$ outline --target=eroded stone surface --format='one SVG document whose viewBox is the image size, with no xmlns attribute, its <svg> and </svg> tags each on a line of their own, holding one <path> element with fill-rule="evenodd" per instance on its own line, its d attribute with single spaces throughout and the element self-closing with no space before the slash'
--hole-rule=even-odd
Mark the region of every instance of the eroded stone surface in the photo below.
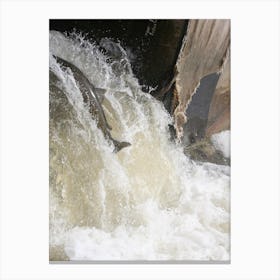
<svg viewBox="0 0 280 280">
<path fill-rule="evenodd" d="M 193 160 L 203 162 L 209 162 L 221 165 L 230 165 L 230 158 L 226 158 L 221 151 L 217 150 L 209 138 L 202 140 L 195 143 L 186 147 L 185 146 L 184 153 L 188 156 Z"/>
<path fill-rule="evenodd" d="M 187 33 L 185 37 L 185 41 L 182 46 L 176 65 L 178 72 L 175 84 L 175 87 L 178 94 L 178 104 L 174 112 L 174 117 L 177 136 L 180 140 L 183 136 L 183 126 L 181 114 L 185 114 L 192 97 L 199 87 L 201 79 L 207 75 L 214 73 L 222 72 L 227 60 L 229 59 L 230 31 L 230 20 L 222 20 L 190 20 L 188 26 Z"/>
</svg>

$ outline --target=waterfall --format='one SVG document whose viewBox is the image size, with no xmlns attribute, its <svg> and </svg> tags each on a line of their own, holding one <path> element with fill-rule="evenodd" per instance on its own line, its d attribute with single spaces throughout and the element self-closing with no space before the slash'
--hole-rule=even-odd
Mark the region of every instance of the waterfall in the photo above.
<svg viewBox="0 0 280 280">
<path fill-rule="evenodd" d="M 229 215 L 230 167 L 208 163 L 194 162 L 184 154 L 181 146 L 170 139 L 168 126 L 173 121 L 162 105 L 149 94 L 142 91 L 137 79 L 133 74 L 126 52 L 118 42 L 108 42 L 118 51 L 116 56 L 106 53 L 98 44 L 88 41 L 80 34 L 65 35 L 51 30 L 49 65 L 51 72 L 56 75 L 50 75 L 49 161 L 50 191 L 49 223 L 50 235 L 50 260 L 229 260 Z M 115 154 L 113 144 L 105 138 L 83 99 L 79 85 L 69 69 L 63 69 L 52 55 L 63 58 L 78 67 L 95 87 L 105 89 L 104 99 L 102 105 L 108 122 L 112 128 L 111 133 L 114 139 L 128 141 L 132 145 Z"/>
</svg>

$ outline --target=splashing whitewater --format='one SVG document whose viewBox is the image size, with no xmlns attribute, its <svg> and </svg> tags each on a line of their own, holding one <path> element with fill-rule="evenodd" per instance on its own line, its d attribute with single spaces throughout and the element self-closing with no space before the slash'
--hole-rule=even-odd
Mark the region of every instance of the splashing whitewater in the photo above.
<svg viewBox="0 0 280 280">
<path fill-rule="evenodd" d="M 50 68 L 60 80 L 56 82 L 50 77 L 49 164 L 50 172 L 50 260 L 229 260 L 229 195 L 230 167 L 206 163 L 199 163 L 192 161 L 184 155 L 182 147 L 169 140 L 168 126 L 172 121 L 162 105 L 150 95 L 142 92 L 138 81 L 133 75 L 125 50 L 117 43 L 110 42 L 119 50 L 119 55 L 113 58 L 102 53 L 97 45 L 93 44 L 76 34 L 67 36 L 55 31 L 50 31 Z M 82 95 L 71 71 L 63 70 L 52 55 L 59 56 L 77 66 L 95 87 L 106 89 L 105 97 L 102 104 L 114 138 L 129 141 L 132 145 L 114 154 L 112 144 L 106 140 L 83 102 Z"/>
</svg>

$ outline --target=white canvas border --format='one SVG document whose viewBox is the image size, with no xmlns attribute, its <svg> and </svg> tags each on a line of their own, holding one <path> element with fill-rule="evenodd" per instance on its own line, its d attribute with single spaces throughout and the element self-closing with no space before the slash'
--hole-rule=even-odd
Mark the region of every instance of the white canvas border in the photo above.
<svg viewBox="0 0 280 280">
<path fill-rule="evenodd" d="M 115 1 L 12 1 L 1 1 L 1 164 L 1 240 L 0 279 L 175 279 L 279 279 L 279 235 L 279 114 L 279 1 Z M 181 265 L 49 265 L 48 260 L 48 23 L 49 18 L 230 18 L 232 35 L 231 50 L 232 72 L 232 131 L 231 135 L 232 151 L 232 183 L 231 200 L 232 208 L 231 265 L 225 265 Z"/>
</svg>

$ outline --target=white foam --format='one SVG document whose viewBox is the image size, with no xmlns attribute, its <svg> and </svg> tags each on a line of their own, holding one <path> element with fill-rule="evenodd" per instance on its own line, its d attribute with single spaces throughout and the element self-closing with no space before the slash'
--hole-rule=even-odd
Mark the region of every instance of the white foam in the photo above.
<svg viewBox="0 0 280 280">
<path fill-rule="evenodd" d="M 211 136 L 211 140 L 215 147 L 217 149 L 221 151 L 225 157 L 229 158 L 230 156 L 230 131 L 228 130 L 218 133 Z"/>
</svg>

